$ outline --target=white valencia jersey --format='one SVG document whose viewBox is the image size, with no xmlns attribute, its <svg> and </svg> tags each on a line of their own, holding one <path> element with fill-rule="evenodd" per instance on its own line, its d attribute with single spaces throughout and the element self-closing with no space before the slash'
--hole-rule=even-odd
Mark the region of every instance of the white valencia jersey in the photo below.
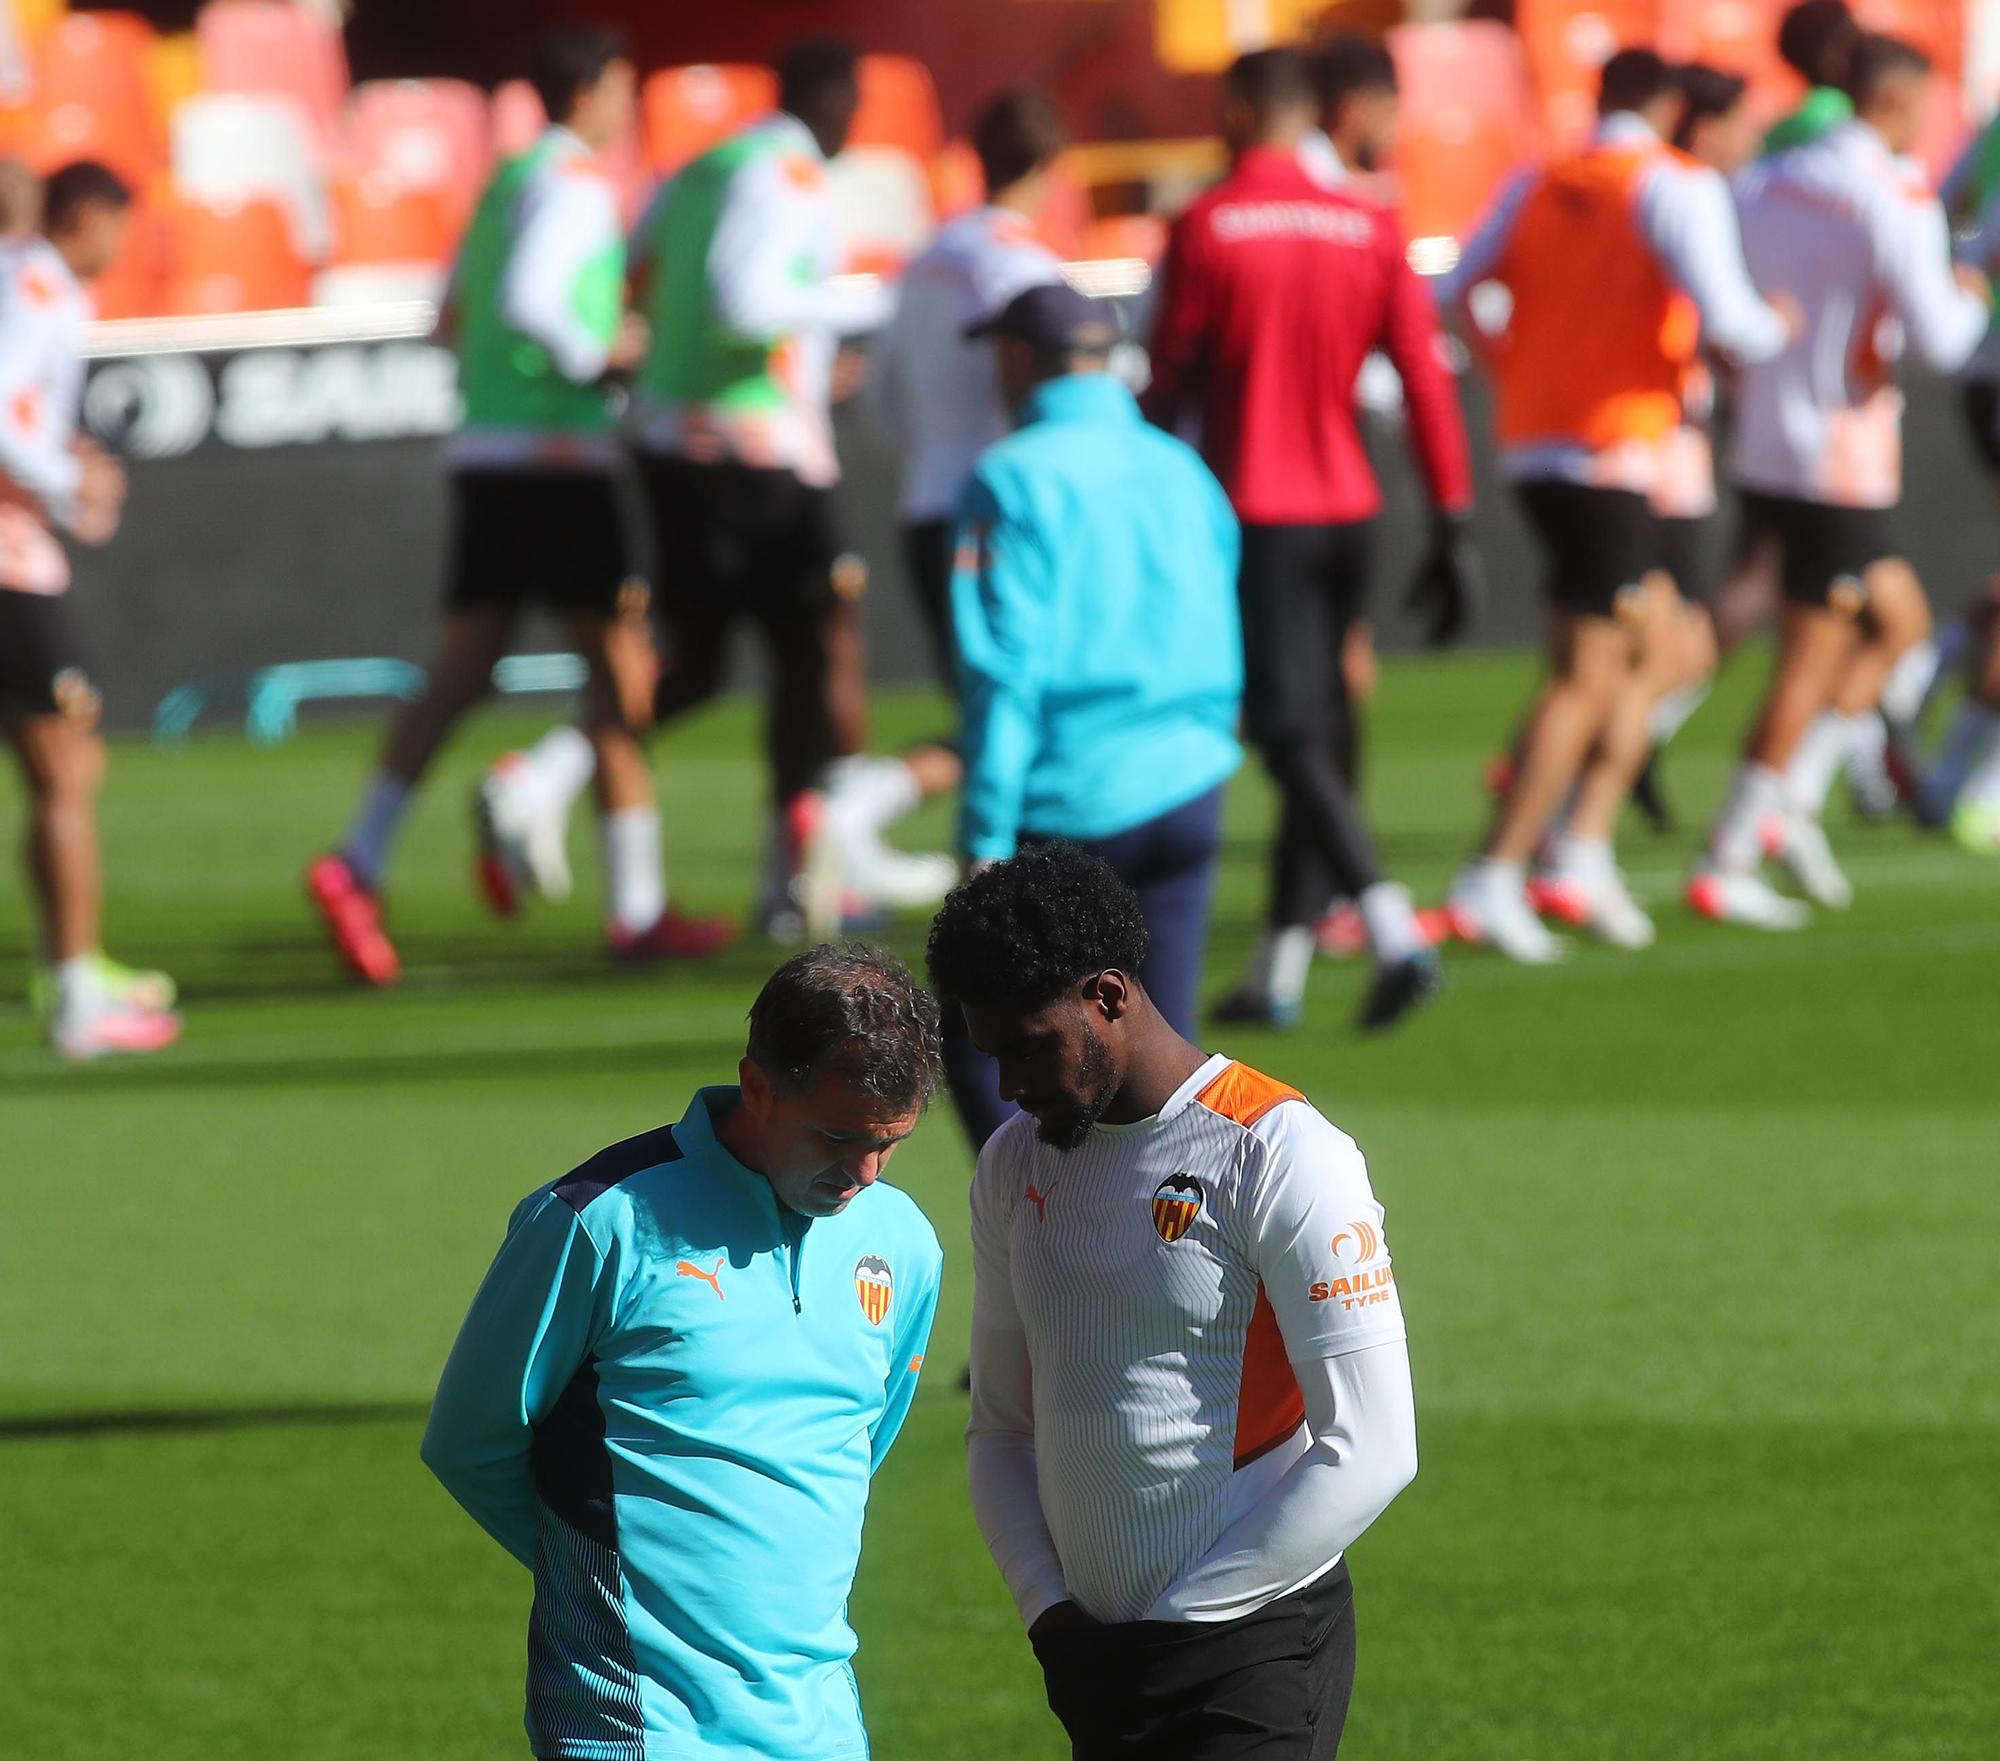
<svg viewBox="0 0 2000 1761">
<path fill-rule="evenodd" d="M 1406 1336 L 1382 1221 L 1359 1149 L 1294 1090 L 1220 1055 L 1209 1059 L 1153 1118 L 1128 1126 L 1097 1126 L 1081 1148 L 1063 1153 L 1040 1143 L 1031 1117 L 1012 1119 L 983 1149 L 970 1195 L 975 1263 L 974 1339 L 1022 1338 L 1028 1359 L 1035 1489 L 1066 1594 L 1099 1621 L 1144 1619 L 1233 1522 L 1267 1496 L 1312 1443 L 1293 1365 L 1354 1352 Z M 1008 1426 L 1006 1389 L 985 1390 L 974 1373 L 972 1428 Z M 1332 1566 L 1336 1552 L 1259 1600 L 1290 1592 Z"/>
<path fill-rule="evenodd" d="M 1854 121 L 1815 141 L 1759 160 L 1738 176 L 1737 189 L 1746 257 L 1760 290 L 1789 292 L 1804 309 L 1804 333 L 1773 358 L 1744 366 L 1738 402 L 1732 475 L 1744 488 L 1837 505 L 1892 507 L 1901 495 L 1900 397 L 1891 380 L 1890 363 L 1903 345 L 1934 372 L 1954 372 L 1969 358 L 1989 327 L 1985 304 L 1952 279 L 1948 229 L 1940 202 L 1869 126 Z"/>
<path fill-rule="evenodd" d="M 47 594 L 64 592 L 70 581 L 69 563 L 48 524 L 68 525 L 81 468 L 74 444 L 84 372 L 81 351 L 84 327 L 92 316 L 90 297 L 58 253 L 45 239 L 31 238 L 0 245 L 0 474 L 34 498 L 33 507 L 11 499 L 0 507 L 0 588 Z"/>
</svg>

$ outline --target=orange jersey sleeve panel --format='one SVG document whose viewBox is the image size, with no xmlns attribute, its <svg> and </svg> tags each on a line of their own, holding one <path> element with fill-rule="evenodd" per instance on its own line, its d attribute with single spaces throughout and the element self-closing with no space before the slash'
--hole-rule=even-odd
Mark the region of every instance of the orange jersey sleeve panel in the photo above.
<svg viewBox="0 0 2000 1761">
<path fill-rule="evenodd" d="M 1238 1401 L 1234 1464 L 1240 1470 L 1292 1437 L 1306 1418 L 1304 1401 L 1271 1304 L 1260 1281 L 1245 1345 L 1241 1387 Z"/>
<path fill-rule="evenodd" d="M 1254 1126 L 1274 1108 L 1287 1101 L 1304 1099 L 1302 1092 L 1239 1062 L 1233 1062 L 1198 1094 L 1198 1104 L 1248 1129 Z"/>
</svg>

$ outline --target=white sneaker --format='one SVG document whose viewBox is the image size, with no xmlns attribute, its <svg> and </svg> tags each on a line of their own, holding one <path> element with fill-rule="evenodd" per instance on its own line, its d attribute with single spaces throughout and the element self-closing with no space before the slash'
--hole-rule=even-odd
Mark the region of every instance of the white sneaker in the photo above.
<svg viewBox="0 0 2000 1761">
<path fill-rule="evenodd" d="M 845 886 L 874 906 L 893 910 L 936 906 L 958 880 L 958 863 L 943 853 L 908 853 L 890 846 L 870 829 L 842 821 L 844 817 L 828 812 L 828 840 L 835 845 Z"/>
<path fill-rule="evenodd" d="M 1708 868 L 1695 871 L 1685 889 L 1688 903 L 1697 913 L 1717 921 L 1739 923 L 1774 931 L 1795 930 L 1806 926 L 1812 914 L 1804 903 L 1783 896 L 1755 873 Z"/>
<path fill-rule="evenodd" d="M 1527 887 L 1528 904 L 1538 913 L 1582 929 L 1610 945 L 1631 951 L 1651 946 L 1657 934 L 1651 919 L 1633 897 L 1607 850 L 1594 861 L 1580 861 L 1559 847 L 1549 869 L 1530 878 Z"/>
<path fill-rule="evenodd" d="M 475 821 L 480 854 L 480 883 L 488 902 L 499 915 L 511 917 L 518 912 L 521 895 L 529 890 L 554 903 L 567 899 L 573 886 L 567 851 L 567 816 L 536 800 L 522 784 L 523 755 L 509 752 L 495 761 L 475 796 Z"/>
<path fill-rule="evenodd" d="M 181 1018 L 169 1010 L 145 1008 L 118 997 L 100 996 L 58 1010 L 52 1023 L 52 1039 L 59 1054 L 70 1061 L 87 1061 L 114 1054 L 142 1054 L 161 1050 L 177 1041 L 181 1031 Z"/>
<path fill-rule="evenodd" d="M 1807 897 L 1817 904 L 1833 910 L 1845 910 L 1852 904 L 1853 888 L 1835 858 L 1820 823 L 1815 819 L 1796 814 L 1785 817 L 1782 837 L 1771 854 L 1787 870 Z"/>
<path fill-rule="evenodd" d="M 1631 894 L 1622 875 L 1614 868 L 1607 877 L 1601 877 L 1585 891 L 1586 911 L 1581 927 L 1609 945 L 1628 950 L 1644 949 L 1652 945 L 1656 937 L 1655 927 L 1650 917 Z"/>
<path fill-rule="evenodd" d="M 1469 943 L 1489 945 L 1512 960 L 1530 964 L 1553 964 L 1567 957 L 1564 944 L 1541 923 L 1528 899 L 1524 880 L 1510 881 L 1487 864 L 1475 862 L 1462 869 L 1453 883 L 1446 907 L 1455 935 Z"/>
</svg>

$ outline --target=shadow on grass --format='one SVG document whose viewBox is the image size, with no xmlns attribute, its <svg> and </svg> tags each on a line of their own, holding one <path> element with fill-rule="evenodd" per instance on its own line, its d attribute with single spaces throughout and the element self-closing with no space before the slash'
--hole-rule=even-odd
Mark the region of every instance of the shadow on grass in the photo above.
<svg viewBox="0 0 2000 1761">
<path fill-rule="evenodd" d="M 295 1426 L 339 1426 L 420 1419 L 428 1413 L 428 1403 L 413 1401 L 343 1403 L 311 1403 L 249 1408 L 138 1409 L 0 1417 L 0 1445 L 39 1440 L 124 1434 L 170 1433 L 207 1433 Z"/>
</svg>

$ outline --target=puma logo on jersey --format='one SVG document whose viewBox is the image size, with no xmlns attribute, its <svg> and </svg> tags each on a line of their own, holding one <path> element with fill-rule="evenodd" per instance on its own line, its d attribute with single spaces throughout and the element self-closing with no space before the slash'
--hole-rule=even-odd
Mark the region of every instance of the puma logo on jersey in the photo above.
<svg viewBox="0 0 2000 1761">
<path fill-rule="evenodd" d="M 1027 1186 L 1024 1196 L 1035 1206 L 1039 1221 L 1045 1221 L 1045 1197 L 1032 1183 Z"/>
<path fill-rule="evenodd" d="M 719 1255 L 713 1271 L 707 1271 L 684 1259 L 677 1261 L 676 1272 L 679 1276 L 696 1278 L 709 1284 L 719 1299 L 727 1301 L 718 1279 L 726 1261 L 726 1255 Z"/>
</svg>

